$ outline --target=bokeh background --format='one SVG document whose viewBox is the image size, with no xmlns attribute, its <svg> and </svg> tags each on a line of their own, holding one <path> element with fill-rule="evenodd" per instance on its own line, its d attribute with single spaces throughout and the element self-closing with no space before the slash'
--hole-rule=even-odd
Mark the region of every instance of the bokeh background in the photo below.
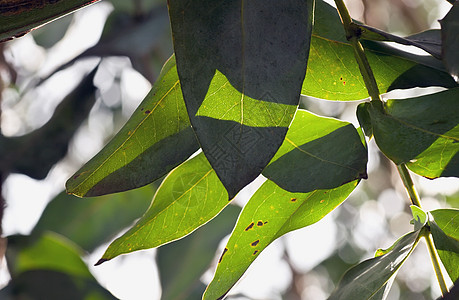
<svg viewBox="0 0 459 300">
<path fill-rule="evenodd" d="M 165 0 L 105 0 L 51 23 L 23 37 L 0 45 L 0 85 L 1 123 L 0 152 L 4 157 L 17 150 L 20 155 L 44 158 L 49 161 L 46 174 L 36 174 L 39 166 L 19 167 L 2 179 L 1 193 L 7 204 L 3 221 L 3 237 L 11 236 L 7 251 L 15 254 L 30 237 L 52 230 L 72 241 L 97 282 L 114 296 L 121 299 L 180 299 L 175 293 L 180 290 L 188 292 L 181 299 L 199 299 L 198 294 L 212 278 L 212 266 L 194 281 L 184 280 L 192 269 L 200 271 L 202 266 L 194 264 L 195 242 L 191 237 L 164 247 L 125 255 L 99 266 L 93 267 L 112 240 L 123 232 L 146 210 L 160 181 L 136 191 L 90 199 L 80 199 L 62 194 L 66 179 L 102 148 L 105 143 L 121 128 L 144 97 L 159 74 L 162 65 L 173 52 Z M 364 259 L 372 257 L 376 249 L 390 246 L 399 236 L 411 230 L 409 202 L 394 165 L 378 151 L 372 140 L 369 145 L 369 179 L 362 182 L 347 201 L 317 224 L 288 234 L 275 242 L 263 252 L 227 299 L 326 299 L 346 269 Z M 449 11 L 450 5 L 446 0 L 347 0 L 347 4 L 352 17 L 374 27 L 402 36 L 440 27 L 438 21 Z M 440 295 L 425 245 L 420 245 L 399 272 L 388 299 L 434 299 Z M 459 181 L 456 177 L 429 180 L 413 176 L 425 209 L 459 206 Z M 319 114 L 348 120 L 358 126 L 355 114 L 356 103 L 334 102 L 302 97 L 300 106 Z M 5 295 L 11 294 L 11 278 L 5 258 L 6 240 L 2 239 L 0 250 L 0 287 Z M 390 92 L 384 98 L 399 98 L 435 92 L 437 88 Z M 60 112 L 65 103 L 70 112 L 83 111 L 83 116 L 75 122 L 81 125 L 74 128 L 65 122 L 66 115 Z M 42 130 L 48 122 L 63 122 L 68 134 L 55 138 L 51 131 Z M 226 242 L 224 237 L 218 244 L 206 246 L 206 254 L 215 262 Z M 260 182 L 256 181 L 238 195 L 233 204 L 243 205 Z M 92 99 L 76 100 L 73 90 L 94 91 Z M 189 253 L 188 260 L 178 264 L 173 259 Z M 16 146 L 5 150 L 6 140 L 15 140 Z M 61 155 L 58 148 L 68 143 L 69 151 Z M 52 155 L 40 156 L 43 151 Z M 231 226 L 235 222 L 236 208 Z M 97 73 L 92 72 L 98 64 Z"/>
</svg>

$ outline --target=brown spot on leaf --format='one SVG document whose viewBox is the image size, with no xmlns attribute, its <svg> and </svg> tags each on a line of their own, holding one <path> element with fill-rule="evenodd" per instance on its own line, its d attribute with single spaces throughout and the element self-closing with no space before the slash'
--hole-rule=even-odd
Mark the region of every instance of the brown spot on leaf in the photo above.
<svg viewBox="0 0 459 300">
<path fill-rule="evenodd" d="M 260 250 L 255 250 L 253 253 L 253 255 L 256 255 L 259 251 Z"/>
<path fill-rule="evenodd" d="M 321 204 L 325 202 L 325 200 L 321 200 L 320 202 Z"/>
<path fill-rule="evenodd" d="M 78 176 L 79 178 L 81 174 L 78 174 L 73 177 L 74 180 L 78 178 Z"/>
<path fill-rule="evenodd" d="M 257 224 L 257 226 L 261 227 L 262 226 L 265 224 L 261 221 L 258 221 Z"/>
<path fill-rule="evenodd" d="M 145 113 L 146 115 L 147 113 L 147 115 L 151 113 L 151 111 L 150 110 L 146 110 Z"/>
<path fill-rule="evenodd" d="M 254 222 L 253 222 L 244 230 L 247 231 L 253 228 L 254 226 Z"/>
<path fill-rule="evenodd" d="M 228 250 L 228 248 L 225 248 L 220 258 L 219 259 L 218 263 L 221 263 L 223 257 Z"/>
<path fill-rule="evenodd" d="M 296 202 L 297 200 L 297 198 L 291 198 L 290 201 L 292 202 Z"/>
<path fill-rule="evenodd" d="M 255 240 L 257 241 L 252 242 L 251 245 L 253 247 L 257 246 L 259 242 L 259 240 Z"/>
</svg>

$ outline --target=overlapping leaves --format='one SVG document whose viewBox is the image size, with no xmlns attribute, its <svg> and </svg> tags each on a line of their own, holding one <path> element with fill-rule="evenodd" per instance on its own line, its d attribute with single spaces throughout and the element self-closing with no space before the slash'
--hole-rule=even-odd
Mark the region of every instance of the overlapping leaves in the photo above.
<svg viewBox="0 0 459 300">
<path fill-rule="evenodd" d="M 169 1 L 169 9 L 177 64 L 184 97 L 190 119 L 205 155 L 228 191 L 230 198 L 259 175 L 282 143 L 298 104 L 301 87 L 305 75 L 312 27 L 313 1 L 291 0 L 287 1 L 189 0 Z"/>
<path fill-rule="evenodd" d="M 127 123 L 110 142 L 107 146 L 71 177 L 66 184 L 67 192 L 80 196 L 93 196 L 133 189 L 150 183 L 164 175 L 186 159 L 199 148 L 197 141 L 191 128 L 184 104 L 177 75 L 174 56 L 165 65 L 158 80 L 150 92 L 133 114 Z"/>
<path fill-rule="evenodd" d="M 324 164 L 334 167 L 345 169 L 358 159 L 360 165 L 365 171 L 366 161 L 366 151 L 355 128 L 348 123 L 332 119 L 319 117 L 305 111 L 299 110 L 286 137 L 286 141 L 266 169 L 270 175 L 269 167 L 277 163 L 286 164 L 282 160 L 285 156 L 287 161 L 291 161 L 289 156 L 301 149 L 301 156 L 308 156 L 310 159 L 298 158 L 302 163 L 288 166 L 292 175 L 290 179 L 297 178 L 298 174 L 303 173 L 307 192 L 297 193 L 288 192 L 269 180 L 262 185 L 252 197 L 244 209 L 219 261 L 215 275 L 205 294 L 204 299 L 221 299 L 239 279 L 254 260 L 271 242 L 286 233 L 312 224 L 318 221 L 344 201 L 357 184 L 359 178 L 359 172 L 354 169 L 352 173 L 331 172 L 324 166 L 318 168 L 318 164 Z M 345 145 L 337 139 L 329 140 L 322 138 L 339 132 L 348 141 Z M 331 180 L 324 182 L 311 180 L 305 170 L 310 170 L 315 176 L 322 178 L 329 176 Z M 308 144 L 318 145 L 319 153 L 309 152 Z M 351 146 L 352 152 L 342 151 L 349 145 L 357 145 L 361 148 Z M 327 161 L 322 158 L 335 155 L 335 161 Z M 272 172 L 273 180 L 277 181 L 276 172 Z M 305 125 L 311 130 L 303 130 Z M 293 144 L 303 145 L 295 148 Z M 341 150 L 342 156 L 336 155 Z M 281 175 L 279 182 L 284 182 Z"/>
<path fill-rule="evenodd" d="M 459 104 L 457 100 L 459 96 L 459 89 L 456 88 L 434 94 L 414 98 L 399 100 L 390 100 L 385 104 L 384 108 L 377 103 L 366 103 L 361 105 L 360 109 L 367 111 L 371 121 L 371 126 L 367 121 L 363 122 L 368 134 L 373 134 L 378 145 L 382 152 L 397 164 L 405 163 L 414 173 L 430 178 L 434 178 L 442 176 L 459 176 L 459 113 Z"/>
<path fill-rule="evenodd" d="M 311 47 L 307 73 L 302 89 L 303 94 L 323 99 L 344 101 L 363 99 L 369 97 L 355 60 L 352 47 L 346 39 L 342 24 L 335 8 L 322 1 L 317 1 L 315 11 L 315 24 L 311 40 Z M 457 85 L 443 67 L 441 62 L 432 57 L 428 58 L 414 55 L 375 43 L 366 44 L 366 54 L 375 76 L 380 91 L 384 92 L 396 89 L 403 89 L 417 87 L 437 86 L 452 87 Z"/>
</svg>

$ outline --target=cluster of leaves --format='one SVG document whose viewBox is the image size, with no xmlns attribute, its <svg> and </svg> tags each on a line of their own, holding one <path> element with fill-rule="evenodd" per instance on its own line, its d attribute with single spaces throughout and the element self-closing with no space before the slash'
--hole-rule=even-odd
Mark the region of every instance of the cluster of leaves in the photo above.
<svg viewBox="0 0 459 300">
<path fill-rule="evenodd" d="M 354 30 L 363 42 L 380 91 L 436 86 L 443 87 L 444 91 L 419 97 L 382 102 L 374 101 L 359 104 L 357 113 L 362 130 L 345 121 L 319 116 L 298 107 L 300 94 L 333 101 L 353 101 L 368 98 L 368 92 L 336 9 L 321 1 L 270 1 L 179 0 L 168 2 L 175 53 L 165 64 L 152 89 L 123 128 L 100 152 L 67 181 L 67 192 L 82 197 L 98 196 L 139 188 L 164 177 L 144 215 L 124 234 L 112 242 L 98 264 L 125 253 L 162 246 L 193 233 L 179 242 L 188 243 L 191 237 L 202 239 L 200 244 L 216 246 L 215 241 L 229 231 L 227 226 L 216 222 L 237 214 L 229 204 L 239 191 L 262 174 L 266 179 L 242 210 L 218 262 L 214 277 L 205 290 L 204 299 L 222 299 L 264 249 L 282 235 L 317 222 L 340 205 L 367 175 L 367 138 L 374 138 L 380 150 L 397 165 L 405 165 L 413 172 L 429 178 L 459 176 L 459 99 L 457 44 L 459 3 L 455 3 L 441 23 L 443 28 L 402 38 L 353 22 Z M 413 206 L 414 230 L 398 239 L 390 249 L 376 251 L 375 257 L 359 264 L 345 274 L 330 299 L 384 299 L 398 270 L 413 251 L 421 237 L 432 235 L 439 255 L 452 281 L 458 281 L 459 250 L 458 209 L 441 209 L 425 212 Z M 391 47 L 379 41 L 388 41 L 416 46 L 428 51 L 432 56 L 418 56 Z M 42 235 L 42 239 L 22 255 L 24 261 L 45 242 L 54 243 L 59 252 L 59 239 L 52 235 Z M 183 281 L 193 281 L 202 274 L 210 261 L 203 261 L 200 268 Z M 200 235 L 199 228 L 209 222 L 208 228 L 216 227 L 214 234 Z M 186 293 L 179 286 L 167 291 Z M 62 270 L 66 265 L 56 265 L 54 270 Z M 18 266 L 18 273 L 28 269 Z M 163 258 L 162 262 L 177 263 Z"/>
</svg>

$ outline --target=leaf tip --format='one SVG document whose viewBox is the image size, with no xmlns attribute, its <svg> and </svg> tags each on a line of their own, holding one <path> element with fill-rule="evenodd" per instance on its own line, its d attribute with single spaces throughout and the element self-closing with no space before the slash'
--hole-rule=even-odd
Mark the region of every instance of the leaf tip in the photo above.
<svg viewBox="0 0 459 300">
<path fill-rule="evenodd" d="M 100 265 L 105 262 L 109 260 L 110 259 L 106 259 L 103 258 L 99 259 L 99 262 L 98 260 L 94 266 L 96 266 Z"/>
</svg>

